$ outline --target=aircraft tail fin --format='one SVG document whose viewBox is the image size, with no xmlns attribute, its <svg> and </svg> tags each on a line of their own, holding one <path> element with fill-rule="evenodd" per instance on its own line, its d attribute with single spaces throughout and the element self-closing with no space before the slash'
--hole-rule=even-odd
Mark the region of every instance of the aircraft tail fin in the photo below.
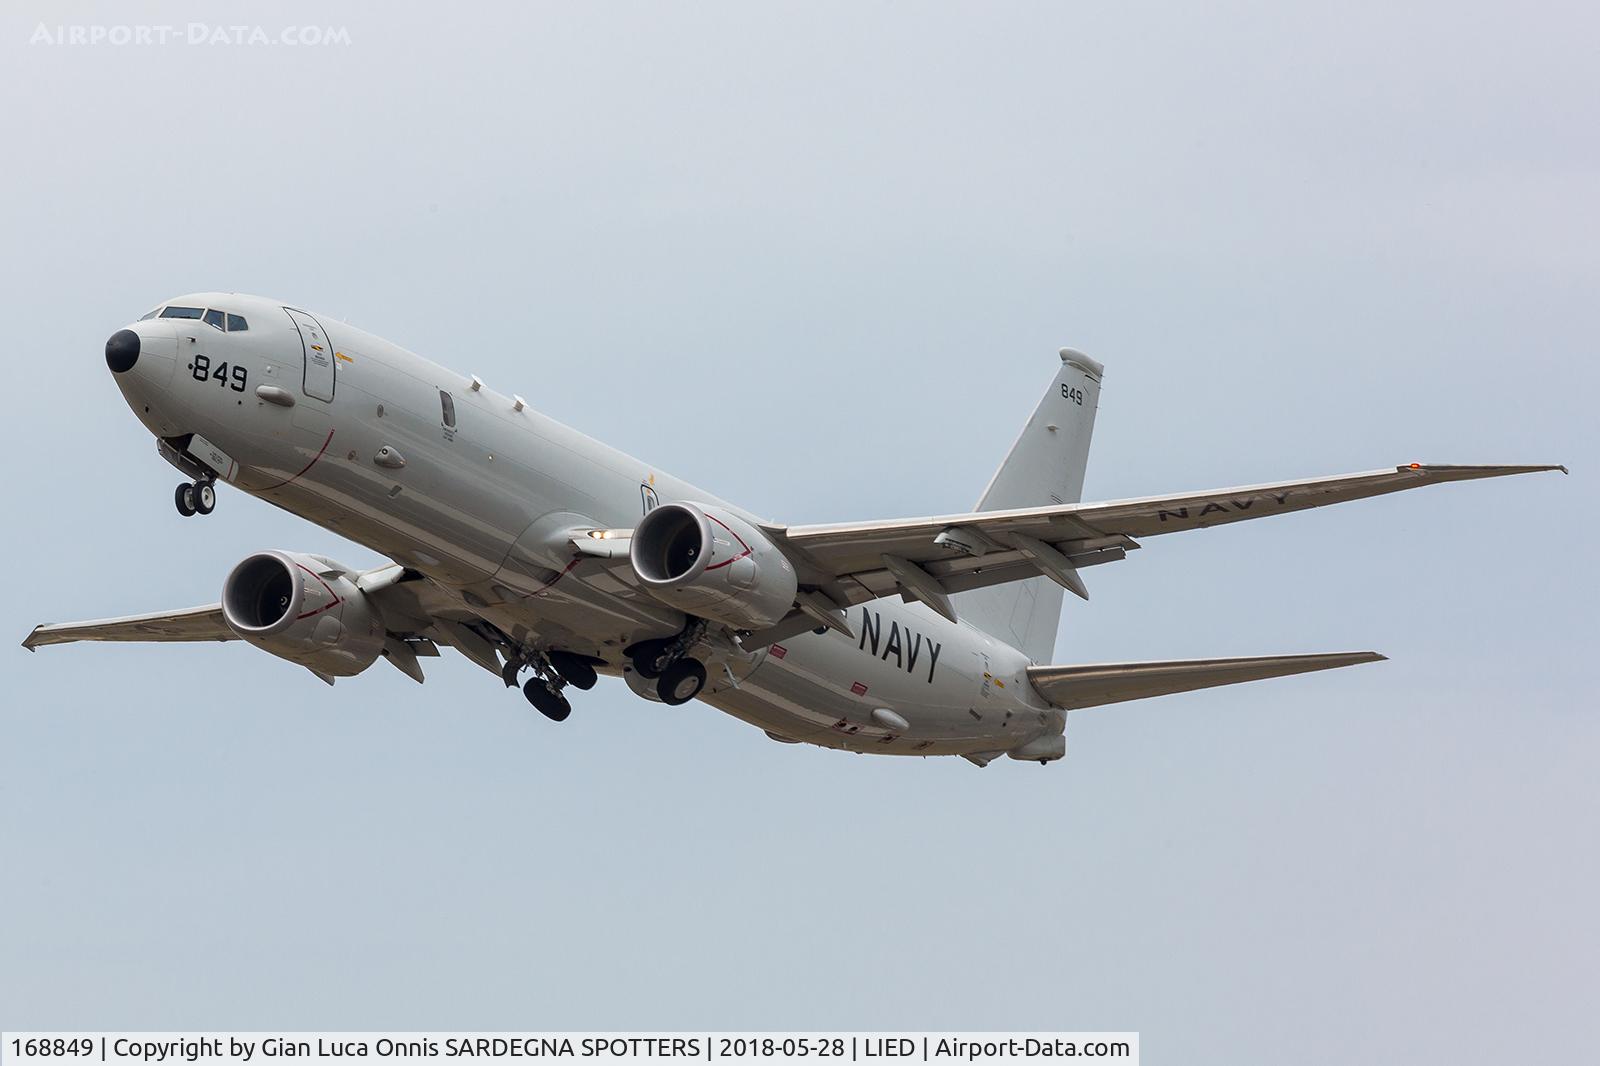
<svg viewBox="0 0 1600 1066">
<path fill-rule="evenodd" d="M 1076 350 L 1061 349 L 1059 371 L 974 508 L 979 511 L 1080 502 L 1104 367 Z M 1062 602 L 1062 587 L 1047 578 L 1041 577 L 960 593 L 953 597 L 959 617 L 1026 652 L 1035 662 L 1047 661 L 1054 649 Z"/>
</svg>

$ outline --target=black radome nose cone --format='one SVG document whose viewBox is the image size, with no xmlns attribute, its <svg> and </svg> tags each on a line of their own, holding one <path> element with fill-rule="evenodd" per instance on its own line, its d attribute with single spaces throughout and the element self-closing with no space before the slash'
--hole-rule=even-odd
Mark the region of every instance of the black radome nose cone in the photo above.
<svg viewBox="0 0 1600 1066">
<path fill-rule="evenodd" d="M 118 373 L 126 372 L 134 366 L 140 353 L 140 337 L 131 329 L 122 329 L 112 335 L 106 343 L 106 361 L 112 371 Z"/>
</svg>

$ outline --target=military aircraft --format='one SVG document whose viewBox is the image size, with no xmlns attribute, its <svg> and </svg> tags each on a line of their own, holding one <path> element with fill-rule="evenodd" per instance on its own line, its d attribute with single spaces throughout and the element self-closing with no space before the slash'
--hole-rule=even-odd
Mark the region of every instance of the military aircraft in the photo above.
<svg viewBox="0 0 1600 1066">
<path fill-rule="evenodd" d="M 24 647 L 83 641 L 246 641 L 332 682 L 384 661 L 421 683 L 422 661 L 446 645 L 513 686 L 552 721 L 570 716 L 569 693 L 618 674 L 639 697 L 674 706 L 698 698 L 783 742 L 890 755 L 959 755 L 982 767 L 1001 755 L 1044 764 L 1063 757 L 1068 710 L 1381 660 L 1373 651 L 1085 665 L 1050 665 L 1064 593 L 1088 599 L 1083 570 L 1121 560 L 1152 536 L 1261 518 L 1446 482 L 1561 469 L 1556 466 L 1401 465 L 1363 473 L 1099 503 L 1079 503 L 1104 367 L 1076 350 L 1063 349 L 1048 388 L 972 512 L 808 526 L 770 522 L 572 429 L 530 405 L 333 318 L 262 297 L 213 291 L 169 300 L 109 337 L 105 359 L 127 403 L 183 478 L 173 498 L 181 516 L 211 514 L 222 481 L 379 552 L 393 563 L 363 572 L 322 556 L 276 549 L 249 554 L 223 580 L 220 602 L 176 611 L 35 627 Z"/>
</svg>

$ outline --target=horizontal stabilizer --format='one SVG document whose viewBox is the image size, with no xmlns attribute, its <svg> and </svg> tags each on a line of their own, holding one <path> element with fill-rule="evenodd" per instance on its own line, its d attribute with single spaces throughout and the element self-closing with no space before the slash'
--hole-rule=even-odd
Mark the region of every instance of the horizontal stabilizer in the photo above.
<svg viewBox="0 0 1600 1066">
<path fill-rule="evenodd" d="M 1111 664 L 1030 667 L 1026 673 L 1036 689 L 1053 706 L 1069 710 L 1385 660 L 1386 656 L 1373 652 L 1332 653 Z"/>
</svg>

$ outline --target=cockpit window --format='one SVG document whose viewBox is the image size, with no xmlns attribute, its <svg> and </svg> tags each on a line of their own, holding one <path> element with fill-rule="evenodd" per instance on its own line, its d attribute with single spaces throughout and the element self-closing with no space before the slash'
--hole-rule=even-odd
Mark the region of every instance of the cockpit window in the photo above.
<svg viewBox="0 0 1600 1066">
<path fill-rule="evenodd" d="M 162 309 L 159 307 L 148 312 L 140 317 L 139 321 L 149 320 L 157 316 Z"/>
<path fill-rule="evenodd" d="M 175 319 L 201 319 L 204 314 L 204 309 L 196 307 L 168 306 L 161 313 L 160 317 Z"/>
<path fill-rule="evenodd" d="M 230 313 L 226 315 L 227 323 L 227 328 L 228 332 L 238 332 L 248 330 L 248 325 L 246 319 L 241 316 Z"/>
<path fill-rule="evenodd" d="M 208 309 L 205 313 L 204 319 L 207 323 L 220 330 L 225 330 L 225 325 L 224 312 L 213 309 Z"/>
</svg>

